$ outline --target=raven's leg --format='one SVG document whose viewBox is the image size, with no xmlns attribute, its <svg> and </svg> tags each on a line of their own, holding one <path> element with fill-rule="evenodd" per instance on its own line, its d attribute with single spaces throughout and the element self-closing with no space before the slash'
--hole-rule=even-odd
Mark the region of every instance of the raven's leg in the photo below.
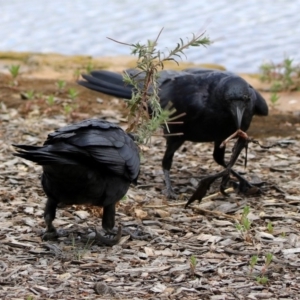
<svg viewBox="0 0 300 300">
<path fill-rule="evenodd" d="M 176 199 L 177 196 L 172 187 L 170 177 L 170 171 L 174 154 L 179 147 L 184 143 L 184 139 L 183 139 L 179 137 L 168 137 L 167 140 L 166 150 L 162 161 L 162 165 L 165 178 L 166 190 L 166 196 L 171 199 Z"/>
<path fill-rule="evenodd" d="M 225 168 L 227 167 L 227 163 L 226 165 L 224 158 L 225 154 L 225 146 L 220 148 L 220 145 L 223 143 L 220 141 L 215 141 L 214 146 L 214 150 L 213 155 L 214 159 L 217 163 Z M 239 181 L 240 182 L 239 187 L 239 191 L 243 193 L 248 193 L 248 190 L 253 188 L 254 185 L 255 187 L 255 184 L 252 184 L 249 182 L 241 175 L 237 172 L 232 169 L 230 169 L 230 171 Z M 260 185 L 262 184 L 257 184 Z"/>
<path fill-rule="evenodd" d="M 220 165 L 226 168 L 226 165 L 224 160 L 225 152 L 225 146 L 221 148 L 220 147 L 220 146 L 222 142 L 218 141 L 215 141 L 214 143 L 214 147 L 213 156 L 214 160 Z"/>
<path fill-rule="evenodd" d="M 55 218 L 57 205 L 57 202 L 53 199 L 49 197 L 48 197 L 44 213 L 44 219 L 46 226 L 46 230 L 42 237 L 43 240 L 50 240 L 58 237 L 57 231 L 55 227 L 54 227 L 52 223 Z"/>
<path fill-rule="evenodd" d="M 110 246 L 116 245 L 119 241 L 121 239 L 122 233 L 124 233 L 131 236 L 131 238 L 135 239 L 144 240 L 149 238 L 149 235 L 139 231 L 132 232 L 130 229 L 122 229 L 120 225 L 118 228 L 118 231 L 113 230 L 115 223 L 115 205 L 116 204 L 110 205 L 103 208 L 103 212 L 102 227 L 107 233 L 116 236 L 112 239 L 102 236 L 95 228 L 96 234 L 96 239 L 101 243 Z"/>
<path fill-rule="evenodd" d="M 102 224 L 102 228 L 108 233 L 112 233 L 112 229 L 114 228 L 115 222 L 115 203 L 104 207 L 103 208 L 103 213 Z"/>
<path fill-rule="evenodd" d="M 119 241 L 122 235 L 122 229 L 120 225 L 116 234 L 113 230 L 115 223 L 115 203 L 112 204 L 104 207 L 103 208 L 102 227 L 105 232 L 111 234 L 115 236 L 113 239 L 102 236 L 97 230 L 95 227 L 96 236 L 96 240 L 100 242 L 102 244 L 110 246 L 116 245 Z"/>
</svg>

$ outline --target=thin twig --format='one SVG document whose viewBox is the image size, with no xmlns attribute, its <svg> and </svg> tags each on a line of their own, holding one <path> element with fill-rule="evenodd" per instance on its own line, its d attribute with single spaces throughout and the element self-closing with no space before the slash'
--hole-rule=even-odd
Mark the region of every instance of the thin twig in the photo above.
<svg viewBox="0 0 300 300">
<path fill-rule="evenodd" d="M 224 195 L 219 191 L 219 192 L 212 194 L 203 198 L 202 197 L 201 203 L 206 202 L 211 199 L 219 196 L 220 196 Z M 224 191 L 225 193 L 229 193 L 234 192 L 234 189 L 231 187 L 229 188 Z"/>
<path fill-rule="evenodd" d="M 186 115 L 185 111 L 184 113 L 182 113 L 173 117 L 168 119 L 168 123 L 170 121 L 173 121 L 177 119 Z"/>
<path fill-rule="evenodd" d="M 179 136 L 184 134 L 182 133 L 171 133 L 173 134 L 169 133 L 171 134 L 166 134 L 162 135 L 165 137 L 170 136 Z"/>
<path fill-rule="evenodd" d="M 218 211 L 213 211 L 201 208 L 198 206 L 192 206 L 191 208 L 200 212 L 206 213 L 207 214 L 211 214 L 217 216 L 222 217 L 233 220 L 240 220 L 240 218 L 236 216 L 234 216 L 228 215 Z"/>
<path fill-rule="evenodd" d="M 164 29 L 164 27 L 162 27 L 162 28 L 158 34 L 156 40 L 154 41 L 154 45 L 156 45 L 162 32 Z"/>
<path fill-rule="evenodd" d="M 187 203 L 185 202 L 179 202 L 175 203 L 169 203 L 166 205 L 152 205 L 142 206 L 145 208 L 156 208 L 158 209 L 172 207 L 183 206 Z M 217 193 L 212 194 L 203 198 L 201 202 L 202 203 L 207 201 L 211 199 L 219 196 L 223 194 L 221 192 L 217 192 Z M 231 187 L 227 189 L 223 192 L 230 193 L 234 191 L 235 190 Z M 196 206 L 192 206 L 190 207 L 194 207 Z"/>
<path fill-rule="evenodd" d="M 128 46 L 132 46 L 132 44 L 130 44 L 118 41 L 109 37 L 106 38 L 110 40 L 111 40 L 117 43 Z"/>
<path fill-rule="evenodd" d="M 173 124 L 174 125 L 179 124 L 183 124 L 185 122 L 169 122 L 168 120 L 167 124 Z"/>
</svg>

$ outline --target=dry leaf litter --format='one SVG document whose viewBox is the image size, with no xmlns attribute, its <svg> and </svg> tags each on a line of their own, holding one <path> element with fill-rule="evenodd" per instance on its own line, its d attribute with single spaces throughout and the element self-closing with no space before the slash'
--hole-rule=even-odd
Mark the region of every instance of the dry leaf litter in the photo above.
<svg viewBox="0 0 300 300">
<path fill-rule="evenodd" d="M 58 209 L 54 224 L 66 233 L 56 241 L 42 242 L 41 235 L 44 229 L 43 212 L 46 199 L 40 184 L 41 167 L 30 162 L 14 157 L 12 143 L 42 144 L 48 133 L 70 122 L 64 115 L 47 116 L 32 112 L 24 117 L 15 109 L 9 109 L 2 104 L 0 115 L 0 207 L 0 299 L 182 299 L 288 299 L 300 299 L 300 245 L 299 224 L 300 192 L 299 181 L 300 159 L 300 140 L 298 135 L 282 139 L 282 145 L 268 150 L 261 149 L 258 145 L 250 144 L 247 170 L 243 168 L 243 154 L 234 168 L 244 173 L 248 179 L 266 182 L 261 195 L 244 197 L 231 191 L 229 198 L 218 194 L 184 209 L 187 200 L 195 190 L 201 177 L 218 172 L 222 169 L 213 161 L 212 154 L 213 145 L 209 143 L 197 144 L 187 143 L 175 154 L 171 177 L 180 199 L 168 202 L 163 195 L 164 184 L 161 162 L 165 148 L 165 140 L 160 137 L 154 137 L 149 145 L 141 147 L 142 164 L 138 185 L 131 187 L 126 196 L 117 206 L 116 223 L 133 230 L 141 229 L 149 235 L 148 240 L 133 240 L 126 236 L 122 237 L 120 244 L 110 247 L 93 244 L 94 226 L 101 227 L 101 209 L 93 207 L 74 206 Z M 251 206 L 248 218 L 252 223 L 249 230 L 242 231 L 237 229 L 245 205 Z M 102 110 L 102 117 L 125 126 L 118 113 L 111 110 Z M 278 141 L 280 136 L 261 139 L 265 145 Z M 207 195 L 218 192 L 220 182 L 215 182 Z M 271 264 L 266 267 L 265 262 L 267 253 L 274 255 Z M 259 258 L 254 267 L 250 268 L 250 260 L 255 254 Z M 268 282 L 262 285 L 257 278 L 267 277 Z M 227 146 L 227 158 L 234 142 Z"/>
</svg>

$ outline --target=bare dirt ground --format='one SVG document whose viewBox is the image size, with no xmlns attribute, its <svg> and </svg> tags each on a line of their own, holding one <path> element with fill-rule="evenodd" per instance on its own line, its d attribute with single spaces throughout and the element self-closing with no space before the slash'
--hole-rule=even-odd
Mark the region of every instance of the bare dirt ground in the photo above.
<svg viewBox="0 0 300 300">
<path fill-rule="evenodd" d="M 299 128 L 300 97 L 298 92 L 281 94 L 279 102 L 267 118 L 255 118 L 248 134 L 267 145 L 280 140 L 280 145 L 269 150 L 262 150 L 258 145 L 250 144 L 247 169 L 243 168 L 243 155 L 235 166 L 249 179 L 265 181 L 261 195 L 245 197 L 232 192 L 226 197 L 218 195 L 193 204 L 186 210 L 184 205 L 195 189 L 201 177 L 221 171 L 212 158 L 212 143 L 198 144 L 187 143 L 176 153 L 171 173 L 172 180 L 180 197 L 175 201 L 167 201 L 162 193 L 164 185 L 161 162 L 165 146 L 164 138 L 154 137 L 150 144 L 142 147 L 142 164 L 138 185 L 130 188 L 125 199 L 118 204 L 116 222 L 133 230 L 139 228 L 149 234 L 148 240 L 133 240 L 125 235 L 119 244 L 110 248 L 93 243 L 94 226 L 101 227 L 101 209 L 82 206 L 73 206 L 58 210 L 55 225 L 67 233 L 56 241 L 41 242 L 41 234 L 44 230 L 43 211 L 46 198 L 40 186 L 41 168 L 32 163 L 14 157 L 12 143 L 41 144 L 51 131 L 68 123 L 92 117 L 102 117 L 126 128 L 126 109 L 123 102 L 79 87 L 75 82 L 79 72 L 84 72 L 87 65 L 92 63 L 94 68 L 105 68 L 118 71 L 134 65 L 129 58 L 90 60 L 89 58 L 15 54 L 0 54 L 0 61 L 0 150 L 0 299 L 214 299 L 300 299 L 300 252 L 299 221 L 300 194 L 299 181 L 300 158 L 299 149 L 300 143 Z M 252 223 L 248 230 L 238 230 L 237 224 L 241 224 L 241 215 L 246 204 L 251 208 L 248 218 Z M 22 73 L 14 86 L 6 68 L 12 64 L 21 64 Z M 255 76 L 242 75 L 253 85 L 261 90 L 267 100 L 270 96 Z M 208 196 L 218 192 L 220 181 L 211 186 Z M 75 100 L 70 98 L 69 88 L 76 89 L 79 93 Z M 60 90 L 56 84 L 58 80 L 66 80 L 66 86 Z M 273 256 L 271 263 L 266 265 L 266 257 L 270 252 Z M 255 255 L 258 260 L 252 269 L 250 262 Z M 228 158 L 233 143 L 228 145 Z"/>
</svg>

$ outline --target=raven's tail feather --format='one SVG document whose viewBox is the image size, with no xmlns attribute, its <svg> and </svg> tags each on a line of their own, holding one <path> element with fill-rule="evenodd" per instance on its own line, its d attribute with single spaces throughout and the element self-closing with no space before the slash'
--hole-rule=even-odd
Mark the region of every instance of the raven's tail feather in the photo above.
<svg viewBox="0 0 300 300">
<path fill-rule="evenodd" d="M 97 91 L 106 94 L 120 98 L 131 99 L 132 95 L 132 91 L 133 87 L 129 85 L 125 85 L 122 78 L 122 75 L 115 73 L 107 71 L 92 71 L 90 75 L 83 74 L 82 76 L 86 81 L 81 80 L 77 83 L 89 89 Z"/>
<path fill-rule="evenodd" d="M 66 157 L 64 157 L 53 152 L 47 151 L 47 149 L 43 146 L 18 145 L 14 144 L 13 145 L 16 149 L 18 147 L 17 152 L 13 153 L 13 155 L 36 163 L 40 165 L 67 164 L 76 164 L 73 160 Z"/>
</svg>

